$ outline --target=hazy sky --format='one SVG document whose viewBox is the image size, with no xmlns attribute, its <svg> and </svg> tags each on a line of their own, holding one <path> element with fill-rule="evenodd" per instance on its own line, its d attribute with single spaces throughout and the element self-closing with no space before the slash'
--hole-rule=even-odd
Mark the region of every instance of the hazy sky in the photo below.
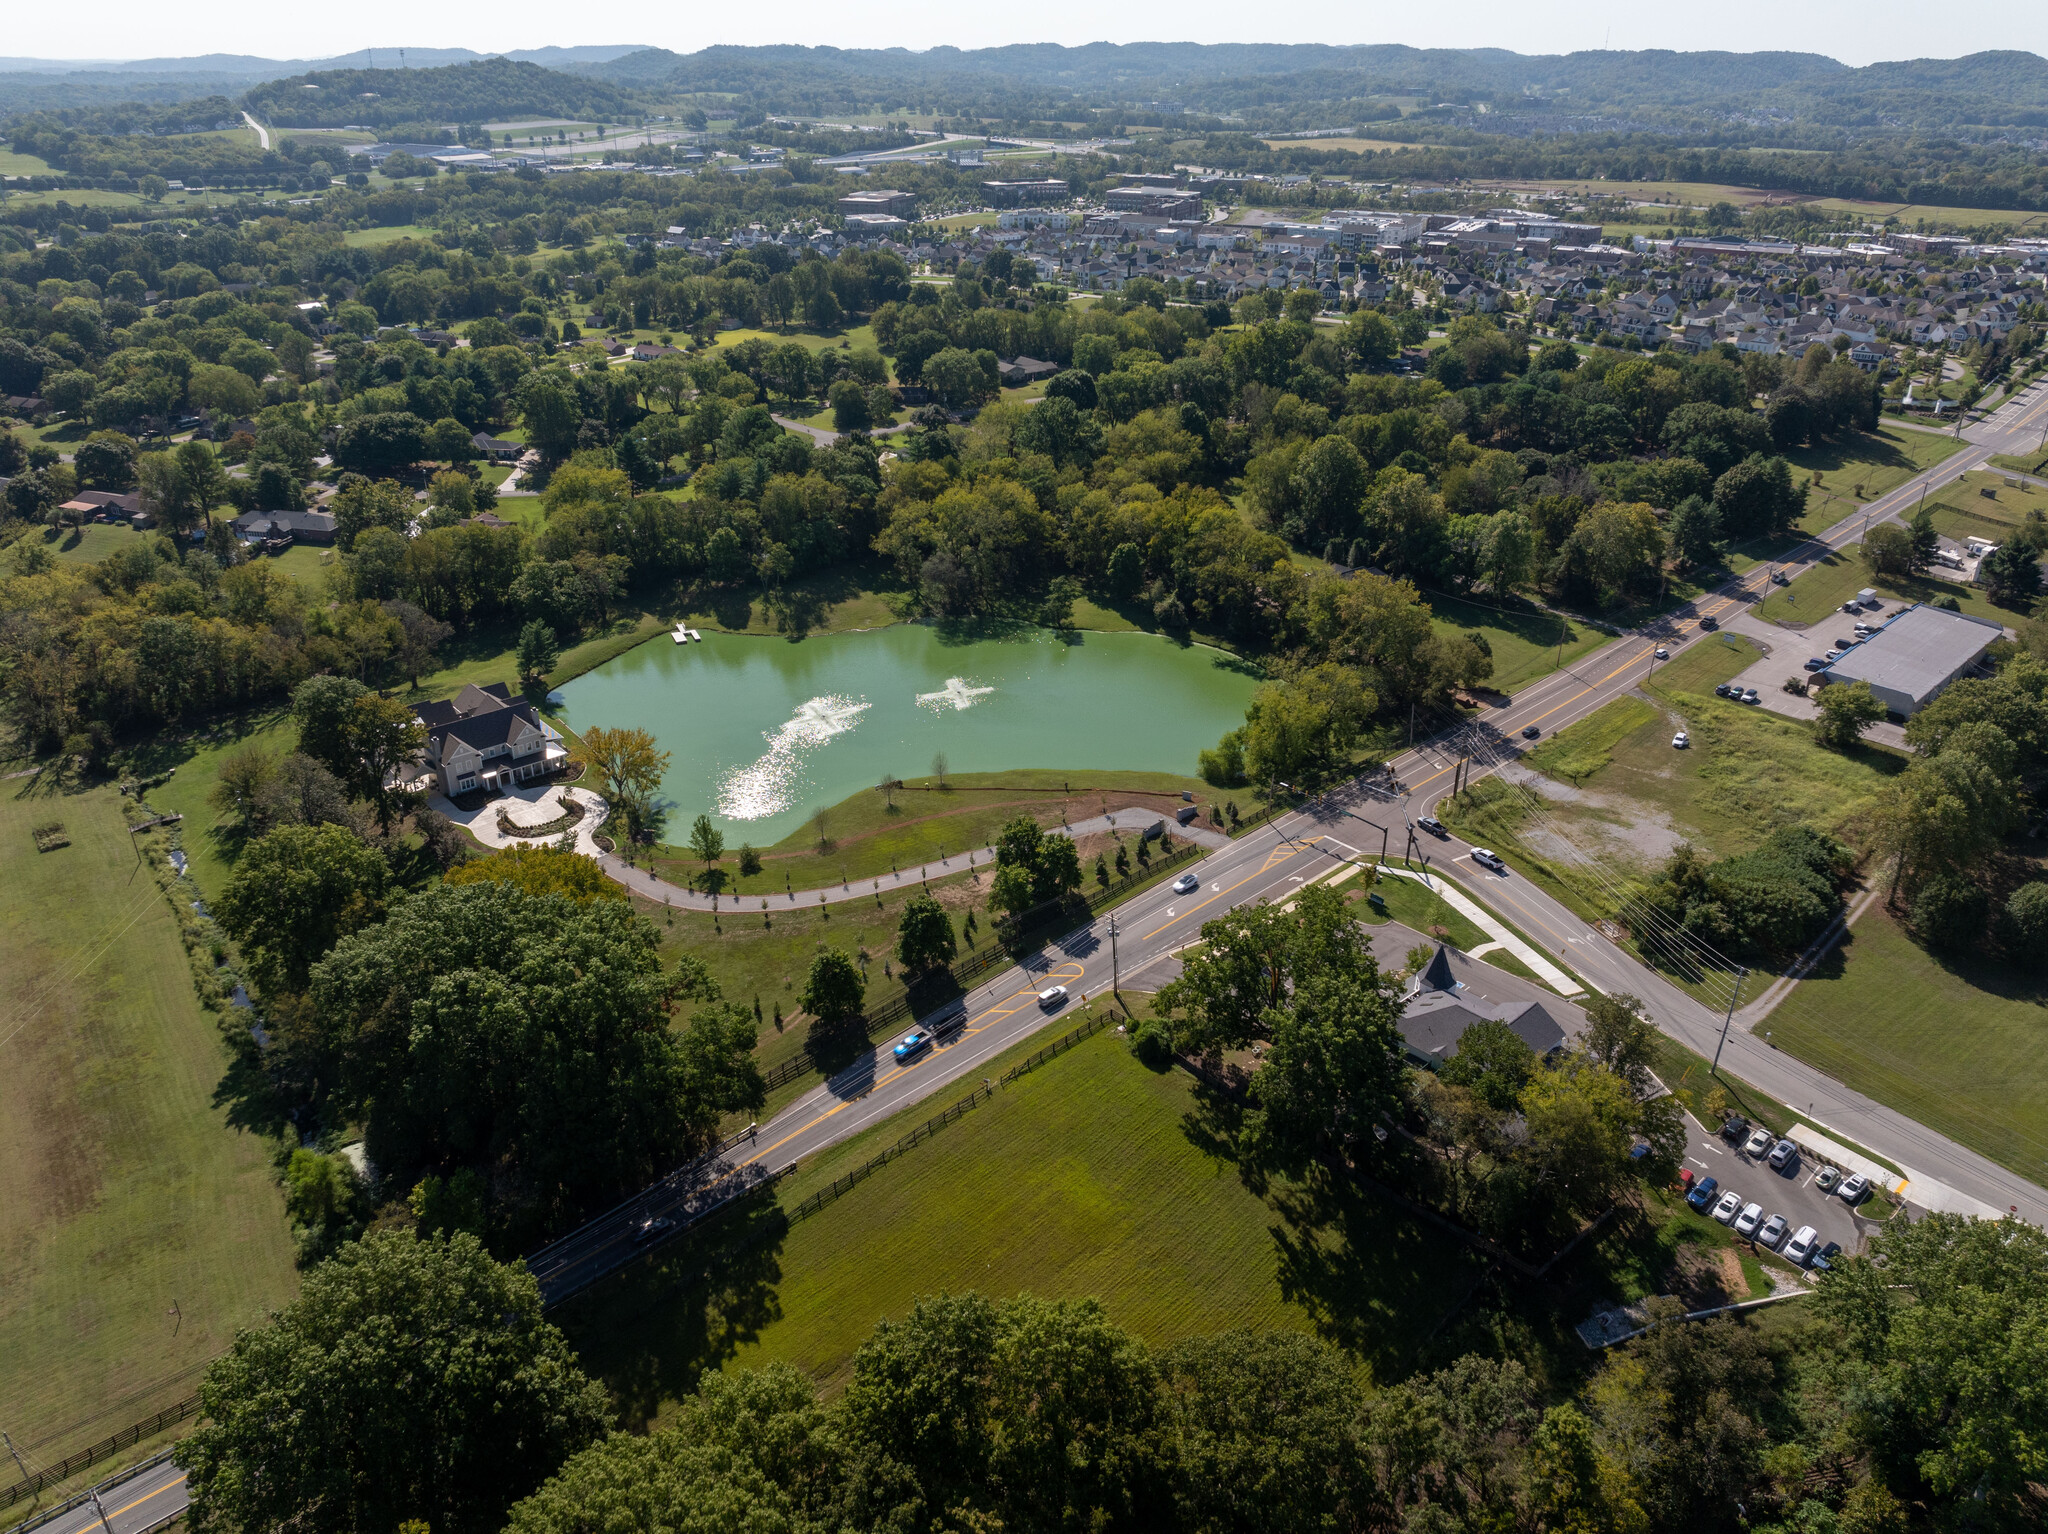
<svg viewBox="0 0 2048 1534">
<path fill-rule="evenodd" d="M 1448 47 L 1492 46 L 1528 53 L 1557 53 L 1597 47 L 1816 51 L 1852 64 L 2009 48 L 2048 53 L 2048 6 L 2011 0 L 1952 0 L 1938 8 L 1897 0 L 1727 0 L 1710 7 L 1602 0 L 1444 0 L 1434 4 L 1301 0 L 1290 6 L 1250 8 L 1221 0 L 1126 0 L 1121 4 L 968 6 L 953 0 L 894 0 L 885 6 L 833 0 L 783 0 L 739 6 L 654 4 L 631 0 L 587 7 L 505 0 L 485 10 L 393 0 L 362 0 L 344 7 L 286 5 L 270 0 L 219 0 L 200 9 L 118 0 L 80 11 L 20 1 L 0 31 L 0 54 L 60 58 L 134 58 L 220 51 L 286 58 L 331 56 L 364 47 L 461 46 L 481 51 L 585 43 L 639 42 L 688 52 L 714 43 L 790 43 L 921 48 L 1052 41 L 1069 44 L 1150 40 L 1387 43 Z M 1263 35 L 1253 30 L 1267 18 L 1281 25 Z"/>
</svg>

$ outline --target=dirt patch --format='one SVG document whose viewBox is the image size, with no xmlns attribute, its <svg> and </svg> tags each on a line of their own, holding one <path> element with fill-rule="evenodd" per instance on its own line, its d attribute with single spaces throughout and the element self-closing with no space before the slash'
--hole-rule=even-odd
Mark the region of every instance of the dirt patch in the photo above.
<svg viewBox="0 0 2048 1534">
<path fill-rule="evenodd" d="M 1503 767 L 1501 777 L 1533 792 L 1545 805 L 1545 815 L 1559 823 L 1557 829 L 1548 828 L 1542 820 L 1531 820 L 1520 833 L 1524 842 L 1547 858 L 1572 864 L 1589 852 L 1599 858 L 1649 866 L 1662 865 L 1676 846 L 1689 838 L 1662 811 L 1627 796 L 1577 788 L 1524 767 Z"/>
<path fill-rule="evenodd" d="M 1750 1296 L 1737 1253 L 1731 1249 L 1686 1245 L 1679 1249 L 1672 1269 L 1665 1279 L 1665 1291 L 1683 1301 L 1691 1311 L 1742 1301 Z"/>
</svg>

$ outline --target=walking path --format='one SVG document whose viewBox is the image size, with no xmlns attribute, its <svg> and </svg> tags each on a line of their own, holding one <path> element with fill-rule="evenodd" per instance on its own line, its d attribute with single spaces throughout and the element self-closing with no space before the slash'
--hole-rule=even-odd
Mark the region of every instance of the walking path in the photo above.
<svg viewBox="0 0 2048 1534">
<path fill-rule="evenodd" d="M 710 911 L 735 909 L 745 902 L 773 902 L 785 909 L 797 905 L 836 904 L 924 884 L 930 878 L 991 866 L 994 857 L 985 849 L 968 849 L 958 865 L 948 856 L 910 868 L 868 877 L 869 890 L 859 889 L 860 879 L 801 891 L 786 889 L 780 901 L 756 891 L 737 894 L 714 895 L 672 883 L 617 856 L 592 850 L 609 877 L 645 899 L 677 908 Z M 1127 805 L 1079 822 L 1047 828 L 1048 834 L 1078 837 L 1095 832 L 1143 829 L 1165 821 L 1167 832 L 1217 851 L 1232 844 L 1223 832 L 1196 824 L 1176 826 L 1159 809 L 1136 805 Z"/>
<path fill-rule="evenodd" d="M 1491 941 L 1472 951 L 1473 958 L 1503 948 L 1524 964 L 1548 985 L 1566 998 L 1582 997 L 1586 990 L 1532 946 L 1445 879 L 1432 881 L 1426 874 L 1382 864 L 1382 874 L 1414 880 L 1433 890 L 1451 907 L 1483 930 Z"/>
</svg>

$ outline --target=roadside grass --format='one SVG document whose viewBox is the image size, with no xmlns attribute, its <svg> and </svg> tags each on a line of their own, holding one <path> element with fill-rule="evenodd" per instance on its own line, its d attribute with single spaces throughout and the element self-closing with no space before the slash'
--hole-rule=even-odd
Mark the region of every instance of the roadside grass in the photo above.
<svg viewBox="0 0 2048 1534">
<path fill-rule="evenodd" d="M 55 792 L 41 777 L 13 783 L 0 799 L 0 847 L 8 875 L 0 892 L 0 972 L 8 977 L 10 997 L 0 1045 L 0 1160 L 8 1169 L 8 1196 L 0 1202 L 5 1301 L 0 1307 L 0 1392 L 14 1441 L 50 1462 L 191 1393 L 201 1367 L 295 1292 L 294 1252 L 265 1142 L 236 1128 L 215 1097 L 231 1061 L 219 1021 L 200 1008 L 174 918 L 149 871 L 140 869 L 115 788 Z M 60 820 L 71 845 L 38 854 L 30 830 Z"/>
<path fill-rule="evenodd" d="M 563 1314 L 584 1362 L 616 1392 L 631 1423 L 659 1421 L 707 1368 L 790 1361 L 834 1391 L 846 1384 L 853 1354 L 879 1320 L 900 1318 L 919 1295 L 976 1291 L 995 1297 L 1098 1298 L 1113 1321 L 1154 1345 L 1238 1327 L 1316 1331 L 1347 1347 L 1380 1380 L 1406 1373 L 1419 1343 L 1482 1269 L 1463 1247 L 1354 1187 L 1271 1183 L 1261 1197 L 1249 1191 L 1232 1159 L 1232 1115 L 1207 1101 L 1183 1071 L 1148 1071 L 1109 1030 L 1014 1082 L 986 1103 L 797 1225 L 782 1212 L 967 1093 L 966 1082 L 805 1163 L 769 1207 L 686 1240 Z M 989 1077 L 1079 1019 L 1054 1024 L 984 1072 Z"/>
<path fill-rule="evenodd" d="M 1483 635 L 1491 649 L 1495 669 L 1486 686 L 1509 694 L 1608 642 L 1610 636 L 1582 620 L 1573 620 L 1567 615 L 1528 607 L 1506 610 L 1465 599 L 1429 592 L 1423 596 L 1432 613 L 1432 626 L 1438 633 L 1448 635 L 1475 630 Z"/>
<path fill-rule="evenodd" d="M 1368 888 L 1360 884 L 1356 875 L 1333 886 L 1348 896 L 1354 890 L 1359 891 L 1352 913 L 1366 924 L 1377 926 L 1391 921 L 1417 932 L 1427 940 L 1440 941 L 1463 952 L 1485 944 L 1490 938 L 1475 924 L 1445 901 L 1440 892 L 1417 881 L 1389 874 L 1378 877 Z M 1370 894 L 1380 896 L 1385 906 L 1385 914 L 1371 905 Z"/>
<path fill-rule="evenodd" d="M 2048 1178 L 2048 982 L 2001 962 L 1975 957 L 1947 960 L 1917 945 L 1880 901 L 1851 928 L 1834 962 L 1799 984 L 1765 1022 L 1779 1048 L 2033 1181 Z"/>
<path fill-rule="evenodd" d="M 2008 483 L 2011 476 L 1996 472 L 1977 471 L 1944 488 L 1942 501 L 1929 503 L 1931 518 L 1938 531 L 1960 541 L 1976 535 L 2001 544 L 2037 512 L 2048 517 L 2048 488 L 2024 483 Z"/>
<path fill-rule="evenodd" d="M 1639 698 L 1624 695 L 1606 704 L 1589 717 L 1548 738 L 1524 759 L 1531 767 L 1576 785 L 1611 763 L 1614 747 L 1624 738 L 1661 717 L 1651 705 Z"/>
<path fill-rule="evenodd" d="M 2034 475 L 2048 474 L 2048 454 L 2032 453 L 2028 454 L 2002 454 L 1992 456 L 1988 461 L 1992 467 L 2010 472 Z"/>
<path fill-rule="evenodd" d="M 1875 433 L 1853 432 L 1819 446 L 1785 452 L 1798 480 L 1810 481 L 1815 470 L 1822 474 L 1822 482 L 1810 486 L 1807 508 L 1796 527 L 1809 534 L 1825 531 L 1898 485 L 1954 455 L 1964 444 L 1949 436 L 1909 429 L 1883 421 Z"/>
<path fill-rule="evenodd" d="M 1763 619 L 1805 629 L 1841 616 L 1841 605 L 1866 586 L 1877 591 L 1891 603 L 1925 603 L 1939 596 L 1953 596 L 1963 612 L 2003 623 L 2012 621 L 2017 614 L 1992 606 L 1979 586 L 1928 575 L 1896 580 L 1877 577 L 1862 560 L 1860 542 L 1824 556 L 1786 586 L 1776 589 L 1755 612 Z"/>
<path fill-rule="evenodd" d="M 1051 827 L 1119 811 L 1136 797 L 1170 822 L 1184 792 L 1195 793 L 1203 824 L 1215 830 L 1209 807 L 1235 801 L 1242 816 L 1255 812 L 1264 803 L 1252 789 L 1219 792 L 1197 778 L 1157 772 L 1018 769 L 1013 771 L 949 775 L 943 788 L 931 777 L 911 778 L 890 797 L 875 789 L 861 791 L 824 811 L 827 839 L 821 848 L 814 822 L 762 851 L 763 873 L 743 879 L 736 868 L 737 846 L 729 843 L 721 864 L 728 888 L 743 896 L 781 895 L 786 888 L 811 889 L 922 867 L 935 877 L 967 869 L 966 855 L 972 850 L 977 868 L 990 866 L 989 848 L 1000 827 L 1024 813 Z M 670 844 L 656 849 L 654 871 L 676 882 L 686 882 L 704 866 L 685 848 Z M 1154 817 L 1129 816 L 1119 827 L 1135 858 L 1137 832 Z M 673 843 L 685 839 L 689 828 L 679 817 L 666 828 Z"/>
</svg>

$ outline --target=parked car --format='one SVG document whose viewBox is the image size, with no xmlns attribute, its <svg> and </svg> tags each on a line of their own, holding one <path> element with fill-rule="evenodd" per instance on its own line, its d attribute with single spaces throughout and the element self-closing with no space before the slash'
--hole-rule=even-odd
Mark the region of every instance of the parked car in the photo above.
<svg viewBox="0 0 2048 1534">
<path fill-rule="evenodd" d="M 1068 1000 L 1068 992 L 1066 986 L 1054 986 L 1039 993 L 1038 1003 L 1042 1009 L 1049 1011 L 1056 1010 Z"/>
<path fill-rule="evenodd" d="M 1728 684 L 1724 683 L 1716 685 L 1715 692 L 1715 696 L 1724 698 L 1728 697 L 1734 689 Z"/>
<path fill-rule="evenodd" d="M 1758 1127 L 1750 1135 L 1743 1148 L 1744 1154 L 1754 1157 L 1761 1157 L 1768 1153 L 1775 1140 L 1775 1136 L 1766 1128 Z"/>
<path fill-rule="evenodd" d="M 1695 1211 L 1704 1212 L 1714 1203 L 1718 1182 L 1714 1177 L 1709 1176 L 1700 1180 L 1687 1196 L 1687 1201 Z"/>
<path fill-rule="evenodd" d="M 1491 850 L 1477 847 L 1471 854 L 1471 858 L 1474 863 L 1504 876 L 1508 871 L 1503 861 Z"/>
<path fill-rule="evenodd" d="M 1530 725 L 1523 728 L 1521 732 L 1523 738 L 1533 740 L 1539 738 L 1540 734 L 1540 729 L 1534 725 Z"/>
<path fill-rule="evenodd" d="M 1723 1123 L 1720 1130 L 1722 1137 L 1733 1143 L 1739 1143 L 1745 1138 L 1750 1128 L 1748 1120 L 1740 1115 L 1730 1115 Z"/>
<path fill-rule="evenodd" d="M 934 1035 L 924 1028 L 916 1028 L 904 1036 L 893 1048 L 894 1058 L 900 1063 L 910 1060 L 931 1046 Z"/>
<path fill-rule="evenodd" d="M 1780 1138 L 1772 1148 L 1769 1154 L 1769 1164 L 1775 1169 L 1783 1169 L 1797 1159 L 1799 1147 L 1787 1138 Z"/>
<path fill-rule="evenodd" d="M 1676 749 L 1689 749 L 1689 733 L 1682 730 L 1674 734 L 1671 744 Z"/>
<path fill-rule="evenodd" d="M 1838 1195 L 1845 1203 L 1854 1204 L 1864 1197 L 1870 1186 L 1869 1180 L 1861 1174 L 1852 1174 L 1843 1181 L 1838 1190 Z"/>
<path fill-rule="evenodd" d="M 1830 663 L 1825 657 L 1818 656 L 1807 659 L 1804 663 L 1804 669 L 1810 672 L 1814 672 L 1825 669 Z"/>
<path fill-rule="evenodd" d="M 657 1216 L 638 1222 L 633 1228 L 632 1239 L 635 1246 L 643 1246 L 664 1238 L 674 1230 L 674 1222 L 667 1217 Z"/>
<path fill-rule="evenodd" d="M 1756 1240 L 1762 1245 L 1775 1250 L 1784 1239 L 1790 1227 L 1785 1217 L 1779 1214 L 1772 1214 L 1758 1232 Z"/>
<path fill-rule="evenodd" d="M 1430 815 L 1425 815 L 1418 818 L 1416 823 L 1419 828 L 1432 835 L 1442 838 L 1447 838 L 1448 832 L 1438 818 Z"/>
<path fill-rule="evenodd" d="M 1200 886 L 1200 879 L 1193 873 L 1188 873 L 1183 875 L 1173 883 L 1172 888 L 1175 893 L 1184 895 L 1197 891 Z"/>
<path fill-rule="evenodd" d="M 1745 704 L 1754 705 L 1760 704 L 1760 696 L 1757 688 L 1751 687 L 1743 690 L 1741 699 Z"/>
<path fill-rule="evenodd" d="M 1810 1264 L 1812 1268 L 1821 1271 L 1829 1271 L 1841 1252 L 1840 1243 L 1828 1242 L 1815 1253 Z"/>
<path fill-rule="evenodd" d="M 1731 1190 L 1722 1195 L 1712 1211 L 1712 1218 L 1725 1224 L 1734 1220 L 1744 1206 L 1740 1195 Z"/>
<path fill-rule="evenodd" d="M 1831 1192 L 1842 1177 L 1840 1169 L 1830 1166 L 1823 1166 L 1815 1177 L 1815 1186 L 1824 1193 Z"/>
<path fill-rule="evenodd" d="M 1794 1263 L 1803 1265 L 1812 1257 L 1818 1237 L 1817 1229 L 1809 1225 L 1802 1225 L 1782 1249 L 1782 1255 Z"/>
<path fill-rule="evenodd" d="M 1764 1214 L 1761 1204 L 1750 1202 L 1743 1207 L 1733 1222 L 1733 1228 L 1737 1234 L 1747 1237 L 1754 1236 L 1763 1220 Z"/>
</svg>

